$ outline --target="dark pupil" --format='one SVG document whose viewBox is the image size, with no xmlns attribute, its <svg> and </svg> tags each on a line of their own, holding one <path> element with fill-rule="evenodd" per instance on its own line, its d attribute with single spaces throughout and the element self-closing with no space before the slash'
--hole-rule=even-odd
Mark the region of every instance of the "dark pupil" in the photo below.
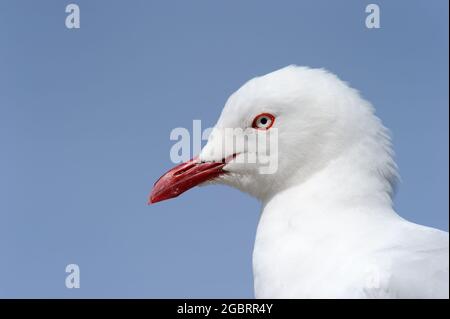
<svg viewBox="0 0 450 319">
<path fill-rule="evenodd" d="M 267 120 L 268 122 L 267 118 L 263 117 L 262 119 L 261 117 L 260 123 L 263 125 L 267 124 Z"/>
</svg>

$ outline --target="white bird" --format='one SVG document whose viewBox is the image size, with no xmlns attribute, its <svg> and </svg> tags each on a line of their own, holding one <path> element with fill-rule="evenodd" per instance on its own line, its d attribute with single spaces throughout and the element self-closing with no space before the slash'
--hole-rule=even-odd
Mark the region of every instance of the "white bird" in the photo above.
<svg viewBox="0 0 450 319">
<path fill-rule="evenodd" d="M 322 69 L 289 66 L 266 75 L 250 80 L 229 98 L 207 143 L 197 158 L 176 167 L 160 178 L 155 185 L 150 198 L 152 203 L 177 196 L 193 186 L 203 183 L 223 183 L 233 186 L 258 198 L 262 203 L 262 211 L 257 231 L 253 255 L 254 285 L 256 298 L 449 298 L 449 236 L 446 232 L 412 223 L 400 217 L 393 209 L 392 199 L 397 173 L 388 132 L 374 112 L 372 106 L 353 89 L 334 75 Z M 257 149 L 239 142 L 252 136 L 263 137 L 274 136 L 278 137 L 274 144 Z M 276 151 L 278 158 L 275 171 L 262 173 L 263 162 Z M 230 134 L 236 143 L 227 146 L 224 142 L 230 135 L 226 128 L 239 128 Z M 256 162 L 248 159 L 256 157 Z"/>
</svg>

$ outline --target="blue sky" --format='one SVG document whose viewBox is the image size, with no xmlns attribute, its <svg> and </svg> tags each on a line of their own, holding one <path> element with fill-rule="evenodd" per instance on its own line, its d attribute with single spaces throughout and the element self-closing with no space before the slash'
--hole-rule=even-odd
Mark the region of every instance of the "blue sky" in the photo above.
<svg viewBox="0 0 450 319">
<path fill-rule="evenodd" d="M 55 0 L 27 1 L 0 1 L 0 297 L 207 297 L 253 297 L 251 257 L 260 206 L 255 199 L 225 186 L 212 186 L 193 189 L 179 198 L 153 206 L 146 206 L 147 196 L 155 180 L 171 166 L 169 134 L 174 127 L 191 128 L 193 119 L 200 119 L 205 127 L 214 124 L 228 96 L 248 79 L 290 64 L 325 67 L 359 90 L 376 107 L 378 115 L 391 130 L 402 181 L 394 203 L 400 215 L 415 222 L 448 230 L 449 189 L 448 1 L 376 1 L 381 10 L 381 29 L 370 30 L 365 27 L 365 8 L 369 1 L 209 1 L 205 0 L 179 1 L 75 1 L 81 8 L 81 29 L 69 30 L 64 26 L 66 1 Z M 81 272 L 81 289 L 66 289 L 65 284 L 65 266 L 72 263 L 79 264 Z"/>
</svg>

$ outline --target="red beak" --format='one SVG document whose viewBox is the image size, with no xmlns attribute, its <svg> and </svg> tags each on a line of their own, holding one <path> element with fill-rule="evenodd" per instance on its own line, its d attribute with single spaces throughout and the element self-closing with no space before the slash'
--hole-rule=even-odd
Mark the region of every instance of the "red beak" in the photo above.
<svg viewBox="0 0 450 319">
<path fill-rule="evenodd" d="M 208 180 L 210 180 L 224 173 L 222 169 L 226 162 L 200 162 L 195 158 L 194 158 L 173 168 L 167 172 L 157 180 L 151 192 L 148 204 L 154 203 L 176 197 L 193 187 Z"/>
</svg>

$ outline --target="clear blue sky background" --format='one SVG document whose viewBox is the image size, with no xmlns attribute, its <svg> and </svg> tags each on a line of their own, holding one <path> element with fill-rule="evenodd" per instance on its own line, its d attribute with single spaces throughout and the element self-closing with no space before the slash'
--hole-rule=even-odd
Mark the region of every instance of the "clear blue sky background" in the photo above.
<svg viewBox="0 0 450 319">
<path fill-rule="evenodd" d="M 213 186 L 193 189 L 177 199 L 152 206 L 146 206 L 147 196 L 155 180 L 171 165 L 169 132 L 177 126 L 191 128 L 193 119 L 201 119 L 205 126 L 213 126 L 228 95 L 250 78 L 290 64 L 327 68 L 358 89 L 377 107 L 377 113 L 392 132 L 402 179 L 395 202 L 400 214 L 415 222 L 448 230 L 449 188 L 448 1 L 373 1 L 381 6 L 381 30 L 365 29 L 365 6 L 372 1 L 240 1 L 236 0 L 148 1 L 75 1 L 81 8 L 81 30 L 65 29 L 65 7 L 70 1 L 0 1 L 0 297 L 253 297 L 251 255 L 260 206 L 257 201 L 238 191 L 224 186 Z M 81 288 L 69 290 L 65 286 L 65 265 L 76 262 L 81 268 Z"/>
</svg>

